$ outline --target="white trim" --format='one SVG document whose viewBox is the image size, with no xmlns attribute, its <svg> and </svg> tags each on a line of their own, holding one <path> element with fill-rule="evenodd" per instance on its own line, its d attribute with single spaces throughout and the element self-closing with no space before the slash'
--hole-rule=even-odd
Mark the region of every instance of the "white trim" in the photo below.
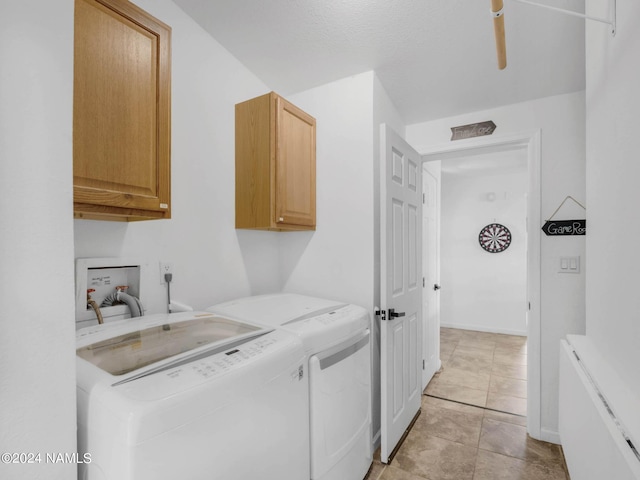
<svg viewBox="0 0 640 480">
<path fill-rule="evenodd" d="M 540 231 L 541 219 L 540 215 L 541 189 L 540 169 L 541 165 L 541 134 L 540 129 L 513 134 L 478 137 L 455 141 L 446 144 L 423 147 L 420 152 L 423 161 L 436 160 L 443 160 L 475 155 L 489 151 L 505 151 L 523 148 L 527 150 L 529 185 L 528 189 L 527 222 L 528 253 L 527 264 L 527 296 L 531 306 L 527 318 L 528 379 L 527 384 L 527 431 L 534 439 L 541 439 L 541 367 L 541 332 L 540 328 L 541 290 L 540 282 L 541 274 L 541 244 Z M 544 431 L 544 435 L 552 435 L 553 432 Z"/>
<path fill-rule="evenodd" d="M 373 449 L 375 452 L 381 445 L 381 429 L 379 429 L 374 435 L 372 439 L 372 443 Z"/>
<path fill-rule="evenodd" d="M 556 444 L 561 445 L 561 439 L 559 433 L 560 432 L 550 430 L 543 428 L 542 428 L 540 433 L 540 437 L 539 440 L 545 441 L 547 442 Z"/>
</svg>

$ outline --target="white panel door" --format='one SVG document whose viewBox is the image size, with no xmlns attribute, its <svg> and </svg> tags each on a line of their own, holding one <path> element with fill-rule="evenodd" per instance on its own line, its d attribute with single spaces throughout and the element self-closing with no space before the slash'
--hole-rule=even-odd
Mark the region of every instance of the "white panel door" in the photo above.
<svg viewBox="0 0 640 480">
<path fill-rule="evenodd" d="M 423 272 L 424 279 L 423 284 L 423 354 L 424 364 L 422 372 L 422 386 L 423 390 L 441 365 L 439 355 L 440 306 L 439 297 L 439 204 L 439 178 L 425 166 L 423 173 Z"/>
<path fill-rule="evenodd" d="M 381 302 L 384 313 L 381 317 L 381 461 L 388 464 L 391 454 L 421 406 L 422 346 L 422 263 L 421 259 L 422 239 L 422 199 L 421 160 L 417 152 L 389 127 L 381 125 Z"/>
</svg>

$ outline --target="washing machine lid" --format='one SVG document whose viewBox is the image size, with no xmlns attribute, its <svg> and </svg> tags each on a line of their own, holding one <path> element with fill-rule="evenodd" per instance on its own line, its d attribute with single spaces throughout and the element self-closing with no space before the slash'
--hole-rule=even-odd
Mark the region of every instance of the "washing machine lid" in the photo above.
<svg viewBox="0 0 640 480">
<path fill-rule="evenodd" d="M 222 343 L 235 338 L 242 337 L 264 329 L 261 327 L 218 316 L 211 315 L 206 317 L 192 318 L 187 320 L 150 326 L 118 335 L 78 348 L 76 352 L 78 356 L 114 376 L 123 375 L 156 362 L 215 343 Z"/>
<path fill-rule="evenodd" d="M 277 293 L 241 298 L 209 307 L 207 311 L 232 317 L 240 320 L 257 322 L 275 327 L 291 324 L 344 307 L 346 304 L 331 300 L 290 293 Z"/>
</svg>

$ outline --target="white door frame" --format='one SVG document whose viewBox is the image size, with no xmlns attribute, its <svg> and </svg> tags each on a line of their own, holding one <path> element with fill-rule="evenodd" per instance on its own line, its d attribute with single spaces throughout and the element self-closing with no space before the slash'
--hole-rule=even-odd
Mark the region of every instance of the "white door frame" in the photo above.
<svg viewBox="0 0 640 480">
<path fill-rule="evenodd" d="M 541 439 L 541 328 L 540 321 L 541 299 L 541 256 L 540 249 L 541 203 L 540 176 L 541 154 L 541 136 L 540 129 L 513 134 L 479 137 L 457 141 L 441 145 L 422 147 L 419 151 L 423 161 L 445 160 L 451 158 L 475 155 L 489 151 L 505 151 L 524 148 L 527 152 L 528 177 L 527 226 L 527 299 L 529 303 L 529 310 L 527 316 L 527 332 L 528 336 L 527 347 L 528 358 L 527 375 L 527 431 L 533 438 Z"/>
</svg>

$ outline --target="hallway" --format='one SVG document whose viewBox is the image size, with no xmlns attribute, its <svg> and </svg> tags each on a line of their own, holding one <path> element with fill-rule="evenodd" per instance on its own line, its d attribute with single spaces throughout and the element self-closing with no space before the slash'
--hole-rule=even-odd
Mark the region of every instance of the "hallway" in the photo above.
<svg viewBox="0 0 640 480">
<path fill-rule="evenodd" d="M 378 456 L 369 475 L 370 480 L 568 480 L 561 446 L 531 439 L 526 433 L 526 337 L 445 328 L 441 328 L 441 350 L 442 368 L 429 383 L 422 398 L 422 412 L 391 464 L 387 466 L 380 463 Z"/>
</svg>

